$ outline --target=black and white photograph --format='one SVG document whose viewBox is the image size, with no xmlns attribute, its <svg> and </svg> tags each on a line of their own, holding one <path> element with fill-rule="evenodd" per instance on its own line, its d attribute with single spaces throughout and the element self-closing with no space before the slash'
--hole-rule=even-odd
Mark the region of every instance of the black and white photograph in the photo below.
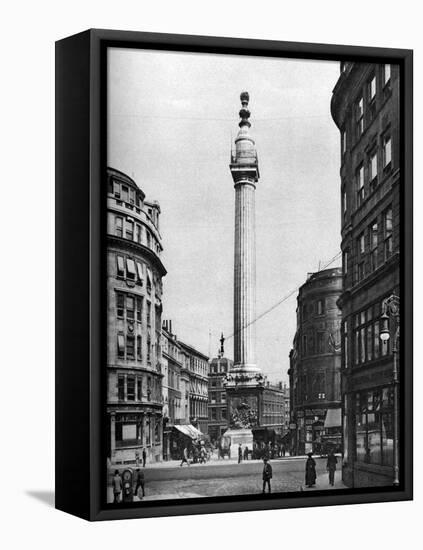
<svg viewBox="0 0 423 550">
<path fill-rule="evenodd" d="M 401 171 L 400 69 L 398 64 L 172 51 L 126 47 L 107 48 L 107 167 L 102 184 L 107 203 L 107 273 L 107 358 L 103 417 L 106 436 L 103 460 L 106 502 L 115 507 L 138 503 L 252 495 L 265 499 L 290 493 L 339 492 L 378 487 L 399 488 L 403 482 L 400 318 L 401 304 L 400 235 Z"/>
</svg>

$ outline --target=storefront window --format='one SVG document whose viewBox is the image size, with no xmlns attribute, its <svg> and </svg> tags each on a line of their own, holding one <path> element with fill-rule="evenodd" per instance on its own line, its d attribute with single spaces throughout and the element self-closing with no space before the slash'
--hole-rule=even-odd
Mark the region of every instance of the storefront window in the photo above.
<svg viewBox="0 0 423 550">
<path fill-rule="evenodd" d="M 392 409 L 392 388 L 383 388 L 379 389 L 361 392 L 356 394 L 356 457 L 357 461 L 371 464 L 388 465 L 392 465 L 393 446 Z"/>
</svg>

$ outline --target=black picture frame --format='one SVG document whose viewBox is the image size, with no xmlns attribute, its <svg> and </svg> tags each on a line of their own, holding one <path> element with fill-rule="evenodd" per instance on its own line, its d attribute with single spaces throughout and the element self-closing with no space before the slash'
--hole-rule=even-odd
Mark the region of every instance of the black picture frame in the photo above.
<svg viewBox="0 0 423 550">
<path fill-rule="evenodd" d="M 317 506 L 410 500 L 413 494 L 412 453 L 412 282 L 412 108 L 413 55 L 412 50 L 178 35 L 92 29 L 56 42 L 56 385 L 56 508 L 88 520 L 102 520 Z M 401 486 L 323 492 L 277 494 L 265 499 L 254 496 L 237 496 L 218 499 L 185 499 L 176 503 L 159 502 L 117 508 L 105 505 L 103 485 L 104 470 L 102 448 L 104 442 L 103 415 L 104 377 L 102 373 L 105 352 L 104 277 L 104 200 L 101 185 L 106 165 L 106 49 L 111 46 L 181 51 L 326 60 L 358 60 L 381 63 L 389 62 L 399 64 L 401 72 L 401 125 L 402 147 L 401 168 L 403 189 L 401 204 L 401 292 L 402 300 L 401 327 L 402 367 L 401 461 L 403 474 Z"/>
</svg>

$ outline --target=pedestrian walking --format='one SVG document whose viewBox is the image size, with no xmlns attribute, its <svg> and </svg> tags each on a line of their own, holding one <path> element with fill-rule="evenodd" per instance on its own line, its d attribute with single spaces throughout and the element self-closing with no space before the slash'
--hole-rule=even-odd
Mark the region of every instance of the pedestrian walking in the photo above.
<svg viewBox="0 0 423 550">
<path fill-rule="evenodd" d="M 189 467 L 190 465 L 188 458 L 188 450 L 186 446 L 183 451 L 182 460 L 180 466 L 182 467 L 185 462 Z"/>
<path fill-rule="evenodd" d="M 136 468 L 139 468 L 140 462 L 140 455 L 138 449 L 135 453 L 135 460 Z"/>
<path fill-rule="evenodd" d="M 245 446 L 244 453 L 244 460 L 248 460 L 248 456 L 249 452 L 248 446 Z"/>
<path fill-rule="evenodd" d="M 285 457 L 286 451 L 285 445 L 282 444 L 281 451 L 282 449 L 282 456 Z"/>
<path fill-rule="evenodd" d="M 144 468 L 146 464 L 146 460 L 147 456 L 145 448 L 143 448 L 142 453 L 142 458 L 143 466 Z"/>
<path fill-rule="evenodd" d="M 239 444 L 238 451 L 238 464 L 242 462 L 242 446 L 243 445 Z"/>
<path fill-rule="evenodd" d="M 144 473 L 139 469 L 136 470 L 137 474 L 135 490 L 135 495 L 141 500 L 145 495 L 145 480 Z"/>
<path fill-rule="evenodd" d="M 309 488 L 315 485 L 316 479 L 316 463 L 314 459 L 312 457 L 313 453 L 309 452 L 307 456 L 308 456 L 308 458 L 306 462 L 305 475 L 305 483 Z"/>
<path fill-rule="evenodd" d="M 265 493 L 266 484 L 267 485 L 269 494 L 271 491 L 271 486 L 270 481 L 272 478 L 272 469 L 271 465 L 270 465 L 267 457 L 266 456 L 263 460 L 264 464 L 262 476 L 263 482 L 263 487 L 262 492 Z"/>
<path fill-rule="evenodd" d="M 327 465 L 326 465 L 328 473 L 329 473 L 329 484 L 334 487 L 334 481 L 337 462 L 338 462 L 333 450 L 330 450 L 327 461 Z"/>
<path fill-rule="evenodd" d="M 122 479 L 120 475 L 118 470 L 115 470 L 115 471 L 112 483 L 113 489 L 114 499 L 113 503 L 119 503 L 122 490 Z"/>
</svg>

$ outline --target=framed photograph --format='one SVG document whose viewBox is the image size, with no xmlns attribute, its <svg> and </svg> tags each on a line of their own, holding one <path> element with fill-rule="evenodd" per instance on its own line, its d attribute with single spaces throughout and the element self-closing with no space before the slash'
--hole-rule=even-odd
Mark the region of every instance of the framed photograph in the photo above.
<svg viewBox="0 0 423 550">
<path fill-rule="evenodd" d="M 89 520 L 99 520 L 407 500 L 412 499 L 412 51 L 408 50 L 96 30 L 90 30 L 56 42 L 56 508 Z"/>
</svg>

